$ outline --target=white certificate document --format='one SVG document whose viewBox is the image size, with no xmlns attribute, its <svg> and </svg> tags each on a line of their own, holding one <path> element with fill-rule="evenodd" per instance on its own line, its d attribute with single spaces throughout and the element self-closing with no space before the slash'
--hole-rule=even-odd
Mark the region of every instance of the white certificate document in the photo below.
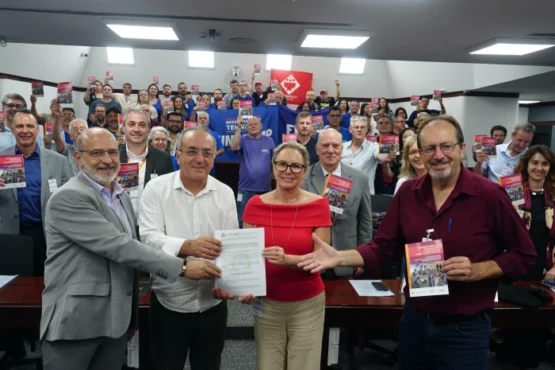
<svg viewBox="0 0 555 370">
<path fill-rule="evenodd" d="M 218 230 L 214 231 L 214 237 L 222 242 L 222 251 L 220 255 L 216 260 L 216 264 L 222 271 L 220 279 L 216 279 L 216 287 L 226 292 L 238 296 L 248 294 L 252 294 L 256 296 L 266 296 L 266 284 L 265 261 L 262 255 L 264 247 L 264 229 L 260 228 L 251 228 L 249 229 L 225 230 Z"/>
</svg>

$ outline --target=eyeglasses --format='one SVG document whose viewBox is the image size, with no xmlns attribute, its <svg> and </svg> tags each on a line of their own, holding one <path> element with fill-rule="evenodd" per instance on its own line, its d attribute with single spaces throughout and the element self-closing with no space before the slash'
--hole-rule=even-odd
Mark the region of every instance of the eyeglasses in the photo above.
<svg viewBox="0 0 555 370">
<path fill-rule="evenodd" d="M 106 150 L 94 149 L 92 150 L 82 150 L 78 152 L 83 153 L 88 153 L 91 157 L 96 159 L 100 159 L 104 157 L 107 152 L 109 156 L 109 157 L 114 158 L 119 157 L 119 150 L 115 149 Z"/>
<path fill-rule="evenodd" d="M 176 150 L 179 152 L 184 153 L 188 156 L 191 157 L 195 157 L 200 153 L 201 153 L 203 157 L 208 159 L 214 157 L 214 151 L 210 149 L 205 149 L 201 150 L 196 148 L 189 148 L 185 150 Z"/>
<path fill-rule="evenodd" d="M 88 128 L 82 128 L 84 127 L 80 128 L 75 127 L 70 130 L 73 132 L 82 132 L 86 130 Z"/>
<path fill-rule="evenodd" d="M 288 168 L 289 169 L 290 169 L 292 173 L 297 174 L 301 173 L 305 166 L 301 164 L 296 163 L 290 164 L 290 165 L 283 161 L 277 161 L 279 162 L 274 162 L 274 164 L 277 170 L 281 172 L 286 172 Z"/>
<path fill-rule="evenodd" d="M 153 141 L 151 142 L 165 142 L 169 140 L 166 138 L 155 138 L 151 140 Z"/>
<path fill-rule="evenodd" d="M 455 142 L 457 143 L 443 143 L 439 145 L 439 147 L 443 153 L 447 155 L 451 154 L 457 145 L 462 144 L 459 142 Z M 431 156 L 435 153 L 438 146 L 434 145 L 435 146 L 430 146 L 423 149 L 421 151 L 422 154 L 427 156 Z"/>
<path fill-rule="evenodd" d="M 4 106 L 11 109 L 15 108 L 16 109 L 20 110 L 25 108 L 26 107 L 22 104 L 15 104 L 11 103 L 5 104 L 3 103 Z"/>
<path fill-rule="evenodd" d="M 412 150 L 414 151 L 409 151 L 408 154 L 409 157 L 413 157 L 417 155 L 418 153 L 419 155 L 419 151 L 417 150 Z"/>
<path fill-rule="evenodd" d="M 66 118 L 69 118 L 74 117 L 74 114 L 70 113 L 66 114 L 61 115 Z"/>
<path fill-rule="evenodd" d="M 334 118 L 339 118 L 342 116 L 339 114 L 330 114 L 329 117 Z"/>
</svg>

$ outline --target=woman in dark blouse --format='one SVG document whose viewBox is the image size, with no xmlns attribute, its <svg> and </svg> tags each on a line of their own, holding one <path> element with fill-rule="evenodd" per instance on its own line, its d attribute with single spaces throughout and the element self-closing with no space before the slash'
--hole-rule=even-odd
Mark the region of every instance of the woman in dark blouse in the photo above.
<svg viewBox="0 0 555 370">
<path fill-rule="evenodd" d="M 526 225 L 539 257 L 536 263 L 523 280 L 530 280 L 555 279 L 555 273 L 553 248 L 555 239 L 555 229 L 553 225 L 553 211 L 555 196 L 555 155 L 548 146 L 540 145 L 530 147 L 522 156 L 513 173 L 522 175 L 524 189 L 524 204 L 518 207 L 518 211 Z M 500 362 L 504 364 L 503 369 L 526 369 L 537 368 L 540 360 L 546 348 L 546 343 L 550 335 L 549 327 L 544 329 L 518 329 L 501 331 L 501 343 L 497 351 Z"/>
</svg>

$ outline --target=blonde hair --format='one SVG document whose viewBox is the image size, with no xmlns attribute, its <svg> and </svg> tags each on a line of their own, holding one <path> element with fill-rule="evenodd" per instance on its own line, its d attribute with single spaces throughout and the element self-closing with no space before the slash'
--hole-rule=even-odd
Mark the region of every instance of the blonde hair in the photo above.
<svg viewBox="0 0 555 370">
<path fill-rule="evenodd" d="M 402 164 L 400 172 L 400 177 L 406 177 L 411 178 L 418 177 L 415 170 L 410 163 L 409 158 L 409 153 L 410 147 L 417 143 L 417 139 L 416 135 L 411 135 L 406 139 L 404 143 L 404 147 L 402 153 Z"/>
<path fill-rule="evenodd" d="M 309 167 L 309 156 L 305 146 L 295 142 L 286 142 L 281 144 L 276 148 L 274 149 L 274 153 L 272 159 L 272 165 L 281 151 L 285 149 L 291 149 L 295 150 L 300 153 L 303 159 L 304 165 L 306 171 Z"/>
</svg>

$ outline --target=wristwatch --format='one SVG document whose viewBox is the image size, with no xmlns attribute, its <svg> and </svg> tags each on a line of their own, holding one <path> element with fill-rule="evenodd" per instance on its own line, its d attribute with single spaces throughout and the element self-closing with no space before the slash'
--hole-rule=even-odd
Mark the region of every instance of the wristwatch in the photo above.
<svg viewBox="0 0 555 370">
<path fill-rule="evenodd" d="M 186 268 L 187 262 L 187 260 L 184 260 L 182 267 L 182 269 L 180 273 L 179 274 L 180 277 L 185 277 Z"/>
</svg>

